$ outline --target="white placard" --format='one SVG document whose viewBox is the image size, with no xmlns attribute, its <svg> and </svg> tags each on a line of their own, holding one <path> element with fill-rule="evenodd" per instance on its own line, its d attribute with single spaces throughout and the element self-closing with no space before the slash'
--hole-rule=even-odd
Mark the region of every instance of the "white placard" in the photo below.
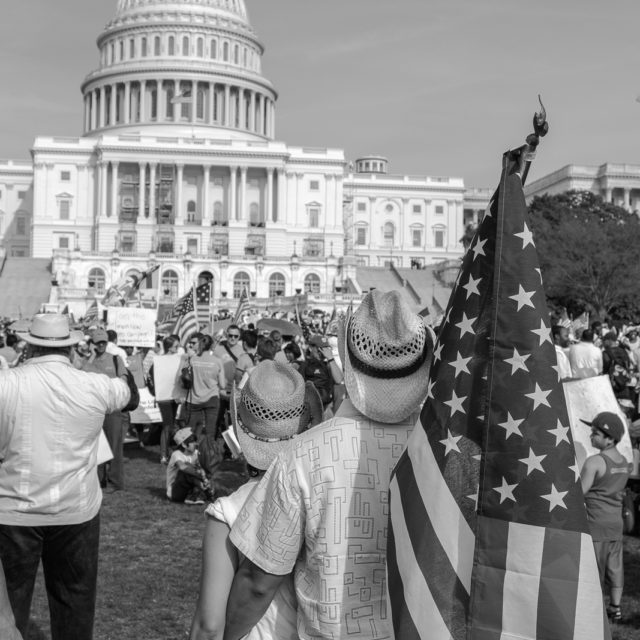
<svg viewBox="0 0 640 640">
<path fill-rule="evenodd" d="M 151 394 L 146 387 L 139 389 L 140 400 L 138 407 L 134 410 L 130 412 L 130 422 L 133 424 L 145 424 L 162 422 L 160 411 L 155 398 Z"/>
<path fill-rule="evenodd" d="M 101 428 L 98 439 L 97 456 L 97 464 L 102 464 L 107 462 L 113 459 L 113 454 L 105 434 Z"/>
<path fill-rule="evenodd" d="M 175 354 L 170 355 L 155 356 L 153 363 L 155 395 L 157 401 L 177 400 L 186 398 L 186 390 L 179 383 L 179 378 L 178 373 L 182 359 L 181 355 Z"/>
<path fill-rule="evenodd" d="M 156 332 L 155 326 L 157 313 L 156 310 L 130 307 L 109 307 L 107 324 L 108 328 L 116 331 L 118 335 L 118 344 L 124 346 L 148 347 L 152 348 L 155 346 Z"/>
<path fill-rule="evenodd" d="M 620 416 L 625 426 L 625 434 L 617 447 L 620 452 L 629 462 L 633 462 L 633 453 L 628 431 L 627 421 L 617 402 L 608 376 L 603 375 L 579 380 L 568 381 L 563 383 L 572 434 L 575 445 L 578 468 L 581 469 L 587 457 L 600 452 L 590 444 L 590 427 L 581 422 L 580 419 L 590 421 L 599 413 L 605 411 L 612 412 Z"/>
</svg>

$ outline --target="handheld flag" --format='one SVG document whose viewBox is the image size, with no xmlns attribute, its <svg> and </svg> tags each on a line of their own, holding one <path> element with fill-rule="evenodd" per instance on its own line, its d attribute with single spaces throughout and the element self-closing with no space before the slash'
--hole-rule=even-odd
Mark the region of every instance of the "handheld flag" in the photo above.
<svg viewBox="0 0 640 640">
<path fill-rule="evenodd" d="M 158 269 L 160 265 L 156 265 L 139 274 L 129 274 L 111 286 L 107 291 L 101 302 L 104 307 L 114 306 L 126 306 L 127 302 L 139 289 L 143 281 Z"/>
<path fill-rule="evenodd" d="M 519 163 L 511 154 L 504 154 L 501 182 L 462 264 L 434 352 L 426 403 L 393 475 L 390 490 L 390 529 L 388 543 L 389 590 L 396 638 L 404 640 L 432 638 L 462 640 L 514 639 L 599 640 L 610 637 L 592 542 L 589 531 L 565 402 L 550 332 L 549 319 L 533 237 L 528 224 Z"/>
<path fill-rule="evenodd" d="M 232 324 L 239 324 L 243 314 L 249 309 L 249 298 L 246 287 L 244 287 L 238 301 L 238 305 L 234 315 Z"/>
<path fill-rule="evenodd" d="M 174 307 L 172 315 L 176 320 L 173 333 L 179 336 L 181 344 L 184 344 L 189 337 L 191 335 L 199 330 L 199 325 L 194 303 L 194 287 L 192 287 L 186 295 L 179 299 Z"/>
</svg>

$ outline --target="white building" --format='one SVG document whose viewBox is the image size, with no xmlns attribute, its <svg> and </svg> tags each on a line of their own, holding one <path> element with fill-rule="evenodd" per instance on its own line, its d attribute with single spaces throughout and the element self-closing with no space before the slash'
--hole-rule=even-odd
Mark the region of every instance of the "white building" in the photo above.
<svg viewBox="0 0 640 640">
<path fill-rule="evenodd" d="M 288 295 L 304 291 L 329 301 L 336 291 L 360 293 L 355 266 L 421 266 L 462 256 L 465 190 L 462 178 L 397 176 L 387 174 L 387 159 L 376 156 L 358 159 L 354 170 L 346 165 L 343 150 L 294 147 L 275 140 L 276 90 L 260 71 L 264 48 L 251 27 L 243 0 L 119 0 L 115 16 L 98 38 L 99 64 L 82 82 L 84 113 L 80 138 L 38 137 L 32 145 L 33 165 L 10 162 L 0 164 L 0 240 L 8 255 L 51 259 L 58 297 L 80 316 L 92 300 L 125 274 L 159 263 L 161 267 L 143 292 L 143 298 L 167 303 L 177 298 L 195 281 L 213 278 L 216 297 L 236 298 L 245 286 L 257 297 Z"/>
</svg>

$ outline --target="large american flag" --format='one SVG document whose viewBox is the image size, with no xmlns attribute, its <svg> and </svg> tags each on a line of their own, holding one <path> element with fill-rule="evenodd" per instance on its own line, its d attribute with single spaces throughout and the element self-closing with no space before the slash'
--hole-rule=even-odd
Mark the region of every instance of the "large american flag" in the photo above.
<svg viewBox="0 0 640 640">
<path fill-rule="evenodd" d="M 390 490 L 390 527 L 388 543 L 388 577 L 395 636 L 403 640 L 425 639 L 484 640 L 503 639 L 592 640 L 610 637 L 592 542 L 588 527 L 562 386 L 560 382 L 537 255 L 529 224 L 520 176 L 510 155 L 505 153 L 500 185 L 465 257 L 435 347 L 426 403 L 392 478 Z"/>
</svg>

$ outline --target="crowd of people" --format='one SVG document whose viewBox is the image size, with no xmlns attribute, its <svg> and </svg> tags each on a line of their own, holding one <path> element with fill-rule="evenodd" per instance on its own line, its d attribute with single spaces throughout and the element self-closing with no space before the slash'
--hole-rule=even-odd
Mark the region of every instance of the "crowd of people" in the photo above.
<svg viewBox="0 0 640 640">
<path fill-rule="evenodd" d="M 155 393 L 155 371 L 163 358 L 179 358 L 175 397 L 157 401 L 161 417 L 159 468 L 165 473 L 167 501 L 206 507 L 200 585 L 190 633 L 191 640 L 358 638 L 394 638 L 385 582 L 389 483 L 392 471 L 416 422 L 428 391 L 429 372 L 436 336 L 397 292 L 371 291 L 356 310 L 332 323 L 322 321 L 304 332 L 261 331 L 251 323 L 229 325 L 221 337 L 196 332 L 182 343 L 178 335 L 158 336 L 155 350 L 119 345 L 116 333 L 97 325 L 84 332 L 70 329 L 67 317 L 54 314 L 36 316 L 27 331 L 6 331 L 0 349 L 0 532 L 0 637 L 14 639 L 26 633 L 36 571 L 41 560 L 49 599 L 53 640 L 91 639 L 95 606 L 100 506 L 103 492 L 124 490 L 123 439 L 135 427 L 129 415 L 141 387 Z M 621 419 L 613 413 L 601 413 L 588 422 L 598 455 L 586 460 L 581 479 L 603 582 L 609 580 L 610 617 L 619 620 L 622 589 L 621 494 L 629 466 L 616 447 L 625 431 Z M 551 327 L 561 379 L 608 375 L 617 398 L 630 417 L 637 418 L 640 340 L 634 327 L 616 333 L 597 323 L 573 337 L 565 323 Z M 232 483 L 218 483 L 216 473 L 225 462 L 239 456 L 243 467 Z M 101 459 L 97 443 L 102 432 L 111 449 L 111 459 Z"/>
</svg>

